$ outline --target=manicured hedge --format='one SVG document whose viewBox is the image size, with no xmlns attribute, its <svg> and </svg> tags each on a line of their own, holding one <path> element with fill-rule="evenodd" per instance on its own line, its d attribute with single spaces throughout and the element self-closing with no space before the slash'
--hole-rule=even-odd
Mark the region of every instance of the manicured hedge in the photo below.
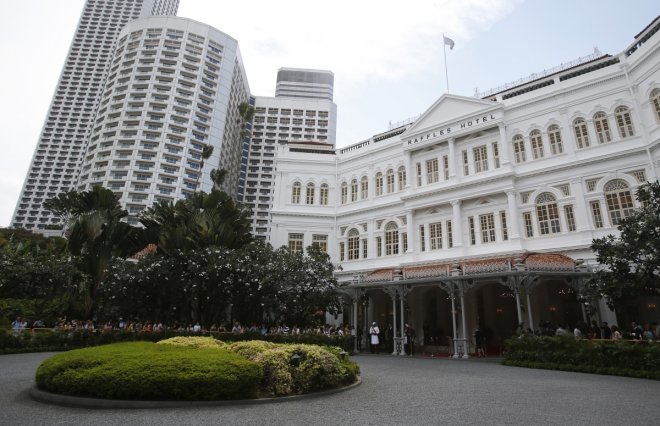
<svg viewBox="0 0 660 426">
<path fill-rule="evenodd" d="M 121 342 L 138 341 L 148 341 L 155 342 L 175 336 L 199 336 L 200 334 L 170 330 L 159 332 L 133 332 L 114 330 L 78 330 L 72 331 L 60 330 L 31 332 L 27 330 L 17 334 L 11 331 L 0 331 L 0 354 L 54 351 L 59 351 Z M 351 336 L 331 336 L 307 334 L 293 335 L 269 335 L 263 336 L 259 333 L 246 333 L 242 334 L 224 333 L 208 333 L 204 335 L 211 335 L 225 342 L 256 340 L 261 340 L 279 343 L 290 343 L 311 344 L 327 346 L 337 346 L 348 352 L 353 352 L 353 341 Z"/>
<path fill-rule="evenodd" d="M 59 394 L 109 399 L 132 400 L 215 400 L 256 398 L 263 375 L 261 365 L 223 348 L 193 348 L 170 345 L 158 345 L 146 342 L 133 342 L 68 351 L 54 356 L 44 361 L 37 369 L 36 382 L 39 389 Z"/>
<path fill-rule="evenodd" d="M 660 343 L 633 342 L 627 341 L 591 341 L 583 339 L 576 339 L 571 336 L 558 336 L 556 337 L 537 337 L 515 338 L 510 339 L 505 342 L 506 351 L 503 364 L 513 366 L 583 372 L 590 373 L 616 375 L 660 380 Z"/>
</svg>

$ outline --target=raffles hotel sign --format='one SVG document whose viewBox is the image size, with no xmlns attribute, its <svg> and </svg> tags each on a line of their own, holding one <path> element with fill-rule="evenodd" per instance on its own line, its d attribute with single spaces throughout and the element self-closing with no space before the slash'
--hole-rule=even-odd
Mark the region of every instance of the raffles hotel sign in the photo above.
<svg viewBox="0 0 660 426">
<path fill-rule="evenodd" d="M 451 136 L 457 133 L 461 133 L 464 131 L 473 129 L 477 127 L 481 127 L 490 122 L 495 121 L 498 117 L 494 114 L 482 114 L 482 115 L 458 122 L 453 123 L 449 126 L 443 126 L 442 128 L 438 128 L 428 132 L 406 140 L 403 144 L 410 146 L 430 140 L 445 136 Z"/>
</svg>

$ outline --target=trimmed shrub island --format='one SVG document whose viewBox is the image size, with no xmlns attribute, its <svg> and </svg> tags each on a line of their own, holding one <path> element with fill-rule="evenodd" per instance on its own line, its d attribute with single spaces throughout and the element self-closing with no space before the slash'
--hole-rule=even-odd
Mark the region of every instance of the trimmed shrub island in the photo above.
<svg viewBox="0 0 660 426">
<path fill-rule="evenodd" d="M 227 344 L 211 337 L 175 337 L 155 343 L 143 342 L 121 343 L 75 350 L 56 355 L 44 361 L 36 371 L 36 386 L 43 391 L 72 396 L 125 400 L 166 400 L 201 401 L 247 399 L 293 395 L 346 386 L 357 381 L 359 368 L 338 348 L 299 344 L 278 344 L 261 341 L 238 342 Z"/>
</svg>

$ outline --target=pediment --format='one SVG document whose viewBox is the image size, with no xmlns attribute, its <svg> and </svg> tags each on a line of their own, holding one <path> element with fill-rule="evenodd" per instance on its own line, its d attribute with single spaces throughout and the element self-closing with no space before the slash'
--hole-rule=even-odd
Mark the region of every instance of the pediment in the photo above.
<svg viewBox="0 0 660 426">
<path fill-rule="evenodd" d="M 414 122 L 412 126 L 405 131 L 402 135 L 402 139 L 436 128 L 445 123 L 449 125 L 459 122 L 466 119 L 470 119 L 484 113 L 493 111 L 502 107 L 500 103 L 492 101 L 460 96 L 456 95 L 444 94 Z"/>
</svg>

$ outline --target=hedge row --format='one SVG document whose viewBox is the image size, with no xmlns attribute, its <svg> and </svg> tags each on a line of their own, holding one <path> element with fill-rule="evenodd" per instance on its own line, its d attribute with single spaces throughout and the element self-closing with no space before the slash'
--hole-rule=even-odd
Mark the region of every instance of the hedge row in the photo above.
<svg viewBox="0 0 660 426">
<path fill-rule="evenodd" d="M 514 338 L 505 341 L 506 352 L 503 364 L 513 366 L 614 375 L 653 379 L 660 380 L 660 343 L 631 342 L 627 341 L 592 341 L 581 339 L 576 339 L 571 336 L 559 336 L 555 337 L 542 337 Z"/>
<path fill-rule="evenodd" d="M 54 351 L 60 351 L 121 342 L 142 341 L 148 341 L 155 342 L 175 336 L 211 335 L 223 341 L 228 342 L 255 340 L 262 340 L 277 343 L 287 343 L 310 344 L 328 346 L 337 346 L 348 352 L 353 352 L 353 341 L 351 336 L 331 336 L 307 334 L 293 335 L 269 335 L 263 336 L 259 333 L 246 333 L 242 334 L 224 333 L 207 333 L 198 334 L 168 330 L 160 332 L 133 332 L 114 330 L 82 330 L 68 331 L 64 330 L 44 331 L 33 331 L 28 330 L 18 333 L 0 330 L 0 354 Z"/>
</svg>

